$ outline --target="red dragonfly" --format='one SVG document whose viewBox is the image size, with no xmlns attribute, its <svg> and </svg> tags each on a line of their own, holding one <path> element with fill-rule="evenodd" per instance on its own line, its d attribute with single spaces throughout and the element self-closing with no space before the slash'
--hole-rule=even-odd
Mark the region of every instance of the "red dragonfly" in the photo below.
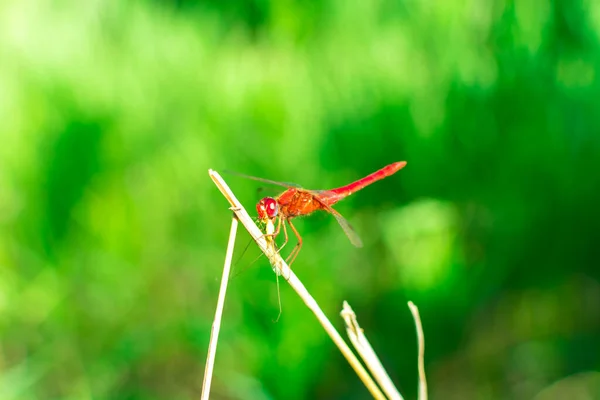
<svg viewBox="0 0 600 400">
<path fill-rule="evenodd" d="M 285 187 L 288 189 L 276 197 L 265 197 L 258 202 L 256 207 L 260 221 L 265 224 L 270 223 L 274 224 L 277 218 L 277 227 L 273 233 L 266 234 L 274 239 L 280 232 L 282 224 L 285 237 L 285 240 L 279 250 L 289 242 L 285 224 L 289 225 L 297 238 L 298 242 L 295 247 L 287 258 L 288 264 L 292 265 L 302 246 L 302 238 L 292 223 L 291 219 L 300 216 L 306 216 L 318 210 L 325 210 L 334 216 L 354 246 L 362 248 L 362 242 L 351 226 L 341 214 L 335 210 L 331 206 L 355 192 L 375 182 L 392 175 L 405 166 L 407 161 L 402 161 L 390 164 L 371 174 L 361 179 L 342 187 L 328 190 L 310 190 L 304 189 L 297 185 L 244 175 L 249 178 L 267 183 Z"/>
</svg>

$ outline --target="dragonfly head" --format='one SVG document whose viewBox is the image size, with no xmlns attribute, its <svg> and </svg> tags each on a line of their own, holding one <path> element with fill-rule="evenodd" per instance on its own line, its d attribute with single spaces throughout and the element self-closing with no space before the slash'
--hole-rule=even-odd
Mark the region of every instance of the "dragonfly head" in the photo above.
<svg viewBox="0 0 600 400">
<path fill-rule="evenodd" d="M 277 202 L 274 198 L 270 197 L 265 197 L 258 202 L 256 207 L 258 214 L 259 218 L 262 220 L 275 218 L 278 214 L 278 206 Z"/>
</svg>

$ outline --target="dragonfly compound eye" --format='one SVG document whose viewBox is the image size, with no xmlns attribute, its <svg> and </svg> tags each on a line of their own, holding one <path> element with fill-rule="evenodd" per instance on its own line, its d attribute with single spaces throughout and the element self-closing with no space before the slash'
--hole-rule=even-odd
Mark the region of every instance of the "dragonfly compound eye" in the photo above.
<svg viewBox="0 0 600 400">
<path fill-rule="evenodd" d="M 278 212 L 278 206 L 277 201 L 273 198 L 269 197 L 265 197 L 259 201 L 256 207 L 258 215 L 260 219 L 273 218 L 277 216 Z"/>
</svg>

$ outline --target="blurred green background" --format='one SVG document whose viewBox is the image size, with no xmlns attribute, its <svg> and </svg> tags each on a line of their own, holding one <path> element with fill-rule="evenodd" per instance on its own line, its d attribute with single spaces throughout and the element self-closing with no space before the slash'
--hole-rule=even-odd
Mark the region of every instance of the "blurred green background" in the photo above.
<svg viewBox="0 0 600 400">
<path fill-rule="evenodd" d="M 366 243 L 363 249 L 354 249 L 332 217 L 322 212 L 296 222 L 305 244 L 293 268 L 341 331 L 341 302 L 347 299 L 400 391 L 410 400 L 417 395 L 416 338 L 407 300 L 419 305 L 426 336 L 426 363 L 431 399 L 600 399 L 600 89 L 600 3 L 592 1 L 279 1 L 91 1 L 7 0 L 0 5 L 0 399 L 198 399 L 231 218 L 228 205 L 206 174 L 208 169 L 227 170 L 324 189 L 346 184 L 394 161 L 408 160 L 407 168 L 336 205 Z M 265 257 L 252 264 L 259 253 L 254 244 L 240 257 L 250 237 L 240 229 L 215 367 L 212 399 L 362 399 L 370 396 L 294 291 L 282 282 L 283 313 L 279 322 L 275 278 Z M 261 183 L 223 175 L 253 216 Z"/>
</svg>

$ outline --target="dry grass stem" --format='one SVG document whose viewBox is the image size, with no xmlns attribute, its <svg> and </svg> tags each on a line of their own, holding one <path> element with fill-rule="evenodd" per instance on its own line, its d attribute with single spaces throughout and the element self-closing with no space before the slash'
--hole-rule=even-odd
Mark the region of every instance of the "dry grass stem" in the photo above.
<svg viewBox="0 0 600 400">
<path fill-rule="evenodd" d="M 344 301 L 341 315 L 344 320 L 348 336 L 350 340 L 371 373 L 389 399 L 396 400 L 403 400 L 403 398 L 393 383 L 380 361 L 365 335 L 363 329 L 359 326 L 356 315 L 348 303 Z"/>
<path fill-rule="evenodd" d="M 309 309 L 314 313 L 318 320 L 365 385 L 373 397 L 377 399 L 385 399 L 384 395 L 365 369 L 322 311 L 315 300 L 278 253 L 272 240 L 268 241 L 238 200 L 219 174 L 215 171 L 209 169 L 209 175 L 221 192 L 231 205 L 239 220 L 248 231 L 263 252 L 269 259 L 278 274 L 282 275 L 302 299 Z"/>
<path fill-rule="evenodd" d="M 237 216 L 233 215 L 228 243 L 219 293 L 215 315 L 212 326 L 203 382 L 201 400 L 208 400 L 210 393 L 210 389 L 218 339 L 222 317 L 226 292 L 230 274 L 231 264 L 235 244 L 235 240 L 238 224 Z"/>
<path fill-rule="evenodd" d="M 418 344 L 418 361 L 419 383 L 419 400 L 427 400 L 428 396 L 427 391 L 427 387 L 425 371 L 424 364 L 424 336 L 420 317 L 418 309 L 413 303 L 409 301 L 408 304 L 414 319 L 417 332 Z"/>
</svg>

